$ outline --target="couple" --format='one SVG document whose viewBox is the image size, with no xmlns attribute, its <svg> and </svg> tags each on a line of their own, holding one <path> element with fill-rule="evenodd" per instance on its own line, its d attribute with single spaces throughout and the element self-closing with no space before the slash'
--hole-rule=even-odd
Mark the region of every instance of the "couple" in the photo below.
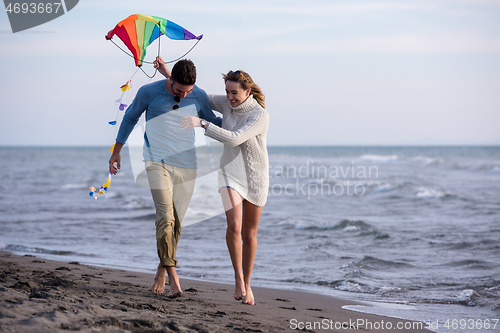
<svg viewBox="0 0 500 333">
<path fill-rule="evenodd" d="M 146 112 L 146 127 L 143 153 L 148 180 L 156 211 L 156 230 L 157 250 L 160 261 L 151 291 L 158 294 L 164 293 L 167 274 L 170 287 L 169 298 L 179 297 L 183 294 L 176 271 L 176 249 L 182 230 L 183 220 L 193 193 L 197 164 L 193 130 L 186 131 L 193 127 L 203 127 L 205 135 L 224 143 L 224 150 L 221 156 L 218 185 L 227 220 L 226 241 L 235 273 L 235 291 L 234 298 L 246 304 L 255 304 L 250 282 L 257 244 L 257 229 L 263 207 L 266 203 L 269 183 L 266 139 L 269 123 L 268 113 L 264 108 L 264 95 L 248 74 L 242 71 L 229 72 L 223 76 L 226 88 L 226 95 L 214 95 L 209 97 L 203 90 L 196 86 L 196 66 L 189 60 L 181 60 L 174 65 L 171 72 L 161 58 L 157 57 L 154 65 L 167 79 L 148 84 L 140 88 L 133 102 L 126 111 L 118 133 L 114 150 L 109 161 L 110 172 L 115 175 L 120 167 L 121 149 L 142 114 Z M 216 117 L 211 109 L 222 112 L 223 118 Z"/>
</svg>

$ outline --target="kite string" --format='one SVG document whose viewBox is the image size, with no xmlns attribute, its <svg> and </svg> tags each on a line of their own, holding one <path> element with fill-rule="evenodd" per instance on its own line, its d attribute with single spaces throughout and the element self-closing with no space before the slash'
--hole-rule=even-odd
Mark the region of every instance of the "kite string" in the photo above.
<svg viewBox="0 0 500 333">
<path fill-rule="evenodd" d="M 128 82 L 130 82 L 133 77 L 134 77 L 138 70 L 138 68 L 131 77 L 130 77 Z"/>
<path fill-rule="evenodd" d="M 198 43 L 199 43 L 201 39 L 202 38 L 198 39 L 196 43 L 184 54 L 180 57 L 176 59 L 169 61 L 165 62 L 167 63 L 171 63 L 181 59 L 182 58 L 191 52 Z"/>
<path fill-rule="evenodd" d="M 187 52 L 180 57 L 176 59 L 170 61 L 164 62 L 167 63 L 171 63 L 181 59 L 182 58 L 191 52 L 201 39 L 201 38 L 197 40 L 197 41 Z M 157 71 L 157 69 L 156 69 L 154 74 L 151 76 L 146 73 L 142 68 L 142 66 L 140 66 L 141 71 L 149 78 L 151 79 L 156 75 Z M 158 57 L 160 54 L 160 43 L 158 46 Z M 153 64 L 153 62 L 149 62 L 143 61 L 143 63 Z M 127 53 L 127 54 L 135 59 L 138 59 L 134 57 L 134 56 Z"/>
<path fill-rule="evenodd" d="M 146 73 L 142 68 L 142 66 L 139 67 L 141 70 L 150 80 L 153 79 L 156 74 L 158 70 L 159 69 L 155 68 L 155 71 L 153 75 L 151 76 Z M 158 37 L 158 52 L 157 57 L 161 56 L 160 55 L 160 34 Z M 159 24 L 158 23 L 158 27 L 161 28 Z"/>
<path fill-rule="evenodd" d="M 136 70 L 129 79 L 126 84 L 130 85 L 132 79 L 136 74 L 138 72 L 139 68 L 136 69 Z M 123 91 L 120 97 L 117 101 L 118 103 L 118 100 L 121 105 L 123 97 L 126 91 L 127 90 Z M 122 110 L 118 109 L 115 121 L 115 124 L 118 120 L 120 111 Z M 115 138 L 117 135 L 118 129 L 118 125 L 115 129 Z"/>
</svg>

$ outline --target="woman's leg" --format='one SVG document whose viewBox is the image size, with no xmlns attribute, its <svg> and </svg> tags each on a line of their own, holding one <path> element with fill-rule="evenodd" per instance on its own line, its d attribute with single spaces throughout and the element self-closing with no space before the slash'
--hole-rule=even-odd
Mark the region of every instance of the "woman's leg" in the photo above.
<svg viewBox="0 0 500 333">
<path fill-rule="evenodd" d="M 263 207 L 257 206 L 245 200 L 243 202 L 243 217 L 242 226 L 243 248 L 242 254 L 243 256 L 243 260 L 242 264 L 246 294 L 243 298 L 243 303 L 254 305 L 255 303 L 253 293 L 250 286 L 252 269 L 253 269 L 254 262 L 257 246 L 257 229 Z"/>
<path fill-rule="evenodd" d="M 242 199 L 238 192 L 226 187 L 220 190 L 222 200 L 226 215 L 227 221 L 226 242 L 230 255 L 235 275 L 235 291 L 234 298 L 238 300 L 242 299 L 245 295 L 245 286 L 243 277 L 242 258 L 242 241 L 241 237 L 243 220 L 242 207 Z"/>
</svg>

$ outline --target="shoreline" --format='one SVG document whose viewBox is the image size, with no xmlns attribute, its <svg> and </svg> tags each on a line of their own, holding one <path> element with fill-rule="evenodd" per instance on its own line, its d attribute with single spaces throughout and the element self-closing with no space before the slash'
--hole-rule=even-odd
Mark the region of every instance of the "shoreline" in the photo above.
<svg viewBox="0 0 500 333">
<path fill-rule="evenodd" d="M 43 259 L 30 255 L 20 256 L 0 249 L 0 332 L 66 332 L 70 330 L 84 332 L 106 331 L 113 332 L 234 332 L 238 331 L 263 332 L 303 331 L 308 332 L 344 332 L 349 331 L 386 332 L 394 331 L 403 332 L 431 332 L 424 329 L 425 324 L 411 321 L 362 313 L 340 308 L 349 305 L 364 305 L 360 302 L 302 291 L 252 287 L 256 301 L 256 306 L 245 305 L 233 299 L 233 285 L 180 278 L 184 296 L 176 299 L 167 299 L 168 287 L 163 295 L 151 294 L 150 287 L 155 274 L 130 271 Z"/>
</svg>

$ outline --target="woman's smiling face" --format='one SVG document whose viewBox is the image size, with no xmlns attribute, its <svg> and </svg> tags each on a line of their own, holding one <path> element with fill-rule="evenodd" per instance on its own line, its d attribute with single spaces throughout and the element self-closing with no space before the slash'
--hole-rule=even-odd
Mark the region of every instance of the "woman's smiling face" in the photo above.
<svg viewBox="0 0 500 333">
<path fill-rule="evenodd" d="M 244 90 L 241 86 L 239 82 L 230 81 L 226 81 L 226 95 L 232 107 L 236 107 L 238 106 L 246 100 L 250 94 L 251 89 Z"/>
</svg>

